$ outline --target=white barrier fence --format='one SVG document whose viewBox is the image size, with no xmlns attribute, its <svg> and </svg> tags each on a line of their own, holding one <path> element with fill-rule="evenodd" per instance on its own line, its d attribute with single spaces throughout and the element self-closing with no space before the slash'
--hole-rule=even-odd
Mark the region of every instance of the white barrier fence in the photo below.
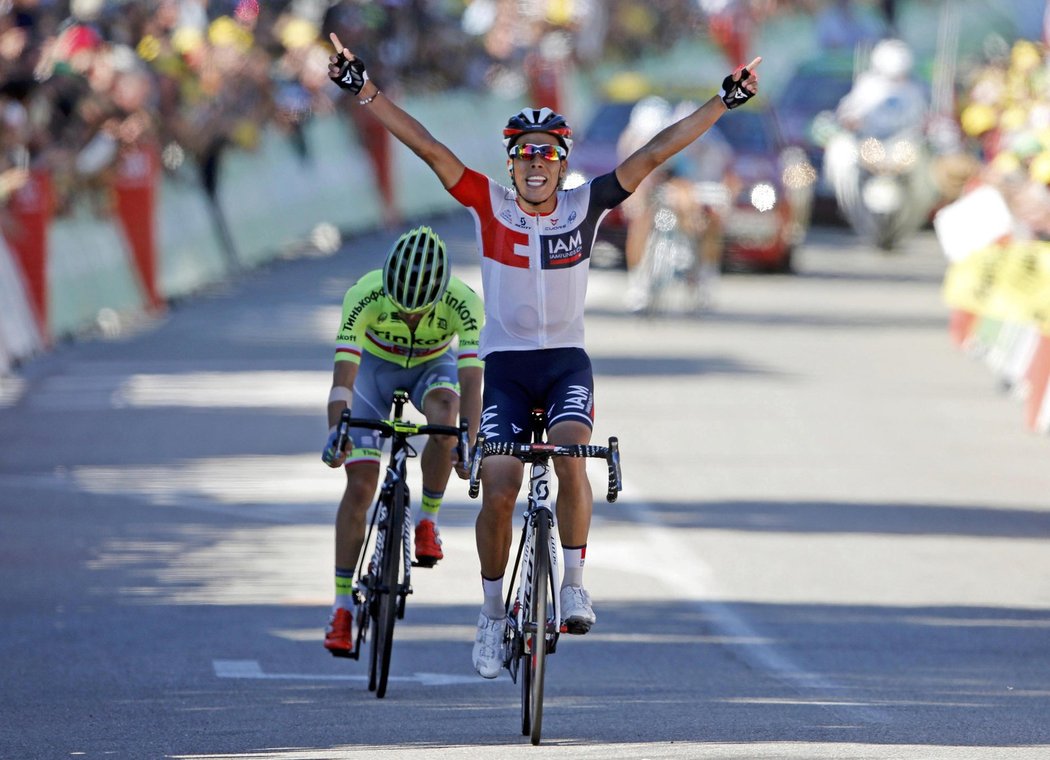
<svg viewBox="0 0 1050 760">
<path fill-rule="evenodd" d="M 248 269 L 279 255 L 289 247 L 303 244 L 320 224 L 331 225 L 345 234 L 376 228 L 384 217 L 370 163 L 348 123 L 339 116 L 312 119 L 304 131 L 309 154 L 303 159 L 287 137 L 275 131 L 265 132 L 256 151 L 230 150 L 223 158 L 219 186 L 219 201 L 239 263 Z M 17 362 L 45 350 L 56 339 L 97 330 L 102 316 L 142 314 L 150 306 L 129 243 L 116 215 L 101 214 L 89 205 L 89 199 L 79 199 L 68 213 L 49 222 L 46 243 L 46 323 L 39 327 L 27 295 L 29 289 L 15 253 L 0 238 L 0 374 L 8 372 Z M 163 174 L 157 189 L 152 233 L 156 252 L 156 289 L 163 300 L 184 297 L 231 275 L 228 257 L 194 166 L 185 165 L 172 175 Z M 501 173 L 500 131 L 509 113 L 521 106 L 492 96 L 462 94 L 406 99 L 406 107 L 459 155 L 491 159 L 473 165 L 482 172 Z M 399 210 L 406 218 L 459 208 L 423 162 L 396 143 L 391 154 Z"/>
</svg>

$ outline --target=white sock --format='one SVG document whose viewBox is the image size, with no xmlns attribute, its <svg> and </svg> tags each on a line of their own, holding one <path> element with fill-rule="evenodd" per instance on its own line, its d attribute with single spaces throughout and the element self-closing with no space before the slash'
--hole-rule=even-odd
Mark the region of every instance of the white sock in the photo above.
<svg viewBox="0 0 1050 760">
<path fill-rule="evenodd" d="M 488 579 L 482 576 L 483 594 L 484 601 L 483 603 L 482 612 L 490 618 L 502 618 L 505 614 L 505 602 L 503 596 L 503 577 L 496 579 Z"/>
<path fill-rule="evenodd" d="M 586 549 L 586 545 L 579 547 L 562 547 L 563 551 L 564 570 L 563 572 L 562 587 L 569 586 L 578 586 L 582 587 L 583 570 L 585 562 Z"/>
</svg>

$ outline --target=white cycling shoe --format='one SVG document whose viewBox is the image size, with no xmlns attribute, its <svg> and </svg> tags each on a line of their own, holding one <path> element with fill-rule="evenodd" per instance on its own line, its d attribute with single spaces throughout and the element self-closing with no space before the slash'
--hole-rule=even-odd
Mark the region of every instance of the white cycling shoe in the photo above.
<svg viewBox="0 0 1050 760">
<path fill-rule="evenodd" d="M 567 633 L 581 635 L 587 633 L 596 621 L 596 617 L 593 611 L 589 594 L 582 586 L 576 586 L 568 585 L 561 588 L 560 595 L 561 621 Z"/>
<path fill-rule="evenodd" d="M 503 666 L 504 635 L 506 624 L 506 617 L 491 618 L 482 612 L 479 615 L 476 634 L 472 654 L 473 665 L 478 674 L 485 678 L 490 679 L 496 678 Z"/>
</svg>

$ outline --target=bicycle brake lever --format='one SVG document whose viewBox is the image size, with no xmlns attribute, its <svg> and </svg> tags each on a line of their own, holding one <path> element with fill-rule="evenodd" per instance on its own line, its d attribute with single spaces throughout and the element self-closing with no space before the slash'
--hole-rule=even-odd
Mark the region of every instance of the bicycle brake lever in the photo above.
<svg viewBox="0 0 1050 760">
<path fill-rule="evenodd" d="M 607 497 L 607 501 L 611 503 L 616 501 L 618 492 L 622 490 L 622 480 L 618 442 L 617 437 L 610 437 L 608 449 L 608 460 L 609 480 Z"/>
<path fill-rule="evenodd" d="M 468 437 L 468 421 L 465 419 L 461 419 L 459 429 L 459 436 L 457 442 L 457 457 L 459 462 L 464 465 L 468 463 L 468 457 L 470 453 Z"/>
<path fill-rule="evenodd" d="M 341 453 L 345 452 L 349 439 L 349 420 L 352 412 L 348 409 L 344 409 L 340 417 L 340 421 L 338 426 L 337 451 Z"/>
<path fill-rule="evenodd" d="M 483 448 L 485 440 L 484 434 L 479 434 L 476 439 L 470 462 L 470 471 L 468 491 L 469 498 L 477 498 L 480 488 L 480 477 L 483 455 Z"/>
</svg>

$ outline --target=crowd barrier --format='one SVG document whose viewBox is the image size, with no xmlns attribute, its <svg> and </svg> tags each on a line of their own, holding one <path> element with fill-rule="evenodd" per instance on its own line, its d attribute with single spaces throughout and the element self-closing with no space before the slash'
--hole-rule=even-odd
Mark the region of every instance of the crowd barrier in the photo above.
<svg viewBox="0 0 1050 760">
<path fill-rule="evenodd" d="M 942 247 L 950 261 L 943 283 L 944 300 L 951 309 L 950 336 L 957 345 L 983 360 L 999 381 L 1023 406 L 1023 421 L 1030 430 L 1045 434 L 1050 433 L 1050 248 L 1050 242 L 1014 240 L 1012 236 L 1013 225 L 1001 196 L 992 188 L 984 186 L 964 196 L 937 214 L 934 225 Z"/>
<path fill-rule="evenodd" d="M 0 248 L 0 375 L 23 360 L 50 348 L 56 341 L 119 326 L 122 320 L 163 311 L 169 301 L 192 294 L 305 243 L 322 224 L 348 235 L 381 226 L 383 215 L 370 164 L 346 119 L 334 115 L 312 119 L 305 125 L 305 155 L 286 135 L 274 129 L 264 132 L 256 150 L 230 150 L 223 156 L 217 204 L 211 205 L 199 181 L 197 167 L 187 162 L 174 171 L 162 171 L 159 153 L 143 149 L 121 156 L 110 192 L 76 198 L 61 215 L 55 213 L 54 193 L 47 172 L 34 171 L 28 182 L 9 199 Z M 496 175 L 505 170 L 500 158 L 499 132 L 508 114 L 521 105 L 486 94 L 446 94 L 404 99 L 406 107 L 459 155 L 492 159 L 473 164 L 478 170 Z M 392 158 L 399 210 L 406 218 L 459 208 L 424 163 L 397 143 Z"/>
</svg>

